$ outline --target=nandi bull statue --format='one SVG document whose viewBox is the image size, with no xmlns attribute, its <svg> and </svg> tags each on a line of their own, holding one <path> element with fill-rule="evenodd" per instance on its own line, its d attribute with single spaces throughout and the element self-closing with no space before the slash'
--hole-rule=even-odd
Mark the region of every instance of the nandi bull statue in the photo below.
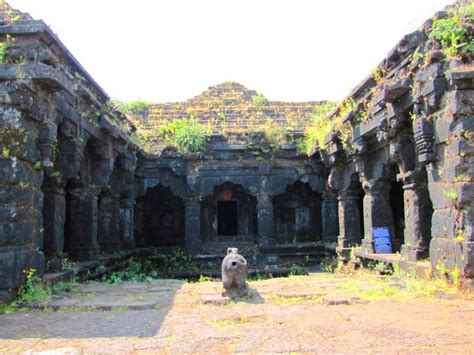
<svg viewBox="0 0 474 355">
<path fill-rule="evenodd" d="M 246 296 L 248 292 L 246 280 L 247 267 L 247 263 L 244 257 L 238 254 L 238 248 L 227 248 L 227 254 L 224 258 L 222 264 L 222 281 L 224 289 L 222 296 L 229 296 L 231 297 L 237 294 L 239 296 Z"/>
</svg>

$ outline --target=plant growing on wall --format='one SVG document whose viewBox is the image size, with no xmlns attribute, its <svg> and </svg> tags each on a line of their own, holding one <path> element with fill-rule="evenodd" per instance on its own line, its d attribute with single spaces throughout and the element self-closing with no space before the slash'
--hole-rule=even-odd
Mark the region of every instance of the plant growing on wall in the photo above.
<svg viewBox="0 0 474 355">
<path fill-rule="evenodd" d="M 461 6 L 457 11 L 453 11 L 452 16 L 447 18 L 438 19 L 433 22 L 430 38 L 438 40 L 447 56 L 452 57 L 465 53 L 474 54 L 474 38 L 468 34 L 467 28 L 463 26 L 463 22 L 470 23 L 474 17 L 474 4 L 472 4 Z"/>
<path fill-rule="evenodd" d="M 252 101 L 255 105 L 260 106 L 264 104 L 268 101 L 262 94 L 256 94 L 258 95 L 254 95 L 251 97 Z"/>
<path fill-rule="evenodd" d="M 15 45 L 15 38 L 13 37 L 9 34 L 7 34 L 4 42 L 0 42 L 0 64 L 3 63 L 5 63 L 7 60 L 7 49 Z"/>
<path fill-rule="evenodd" d="M 181 152 L 199 152 L 204 150 L 205 144 L 210 134 L 209 129 L 202 125 L 192 116 L 187 118 L 177 119 L 159 128 L 160 136 L 168 143 L 177 148 Z"/>
</svg>

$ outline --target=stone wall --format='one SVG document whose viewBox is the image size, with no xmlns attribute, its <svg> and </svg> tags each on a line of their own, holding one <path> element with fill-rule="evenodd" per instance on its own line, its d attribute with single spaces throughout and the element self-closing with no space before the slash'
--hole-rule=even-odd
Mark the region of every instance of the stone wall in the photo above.
<svg viewBox="0 0 474 355">
<path fill-rule="evenodd" d="M 0 14 L 0 37 L 5 49 L 0 69 L 0 299 L 9 298 L 24 280 L 23 270 L 34 268 L 40 276 L 47 266 L 50 271 L 59 270 L 64 257 L 81 260 L 93 259 L 99 251 L 115 251 L 126 245 L 133 246 L 132 224 L 134 193 L 135 146 L 130 137 L 134 128 L 124 115 L 109 108 L 109 98 L 45 24 L 10 8 L 2 3 Z"/>
<path fill-rule="evenodd" d="M 438 13 L 418 30 L 404 37 L 374 71 L 354 89 L 342 105 L 327 119 L 340 120 L 342 129 L 334 131 L 327 141 L 326 164 L 330 168 L 329 185 L 339 198 L 339 252 L 347 257 L 350 247 L 361 247 L 366 255 L 374 252 L 372 227 L 388 227 L 396 251 L 400 252 L 402 259 L 413 262 L 429 257 L 433 267 L 470 278 L 474 276 L 474 266 L 472 197 L 474 192 L 473 148 L 474 138 L 474 72 L 472 51 L 462 50 L 452 54 L 431 34 L 435 22 L 463 11 L 448 9 Z M 472 45 L 472 22 L 459 14 L 459 23 L 466 33 L 463 40 Z M 344 117 L 338 116 L 344 105 L 352 107 Z M 363 214 L 363 228 L 357 221 Z M 401 237 L 401 245 L 397 245 L 397 236 Z"/>
<path fill-rule="evenodd" d="M 209 250 L 208 246 L 214 243 L 246 242 L 263 247 L 274 245 L 300 242 L 335 241 L 337 234 L 337 201 L 326 189 L 327 170 L 316 156 L 311 158 L 298 152 L 295 144 L 282 144 L 275 150 L 259 136 L 249 140 L 244 144 L 230 144 L 222 136 L 214 135 L 203 152 L 178 154 L 174 149 L 165 149 L 160 156 L 141 155 L 136 175 L 137 187 L 137 197 L 145 202 L 152 197 L 153 190 L 158 186 L 169 189 L 174 197 L 182 200 L 184 204 L 185 226 L 184 247 L 192 253 L 197 253 Z M 238 220 L 235 234 L 219 233 L 219 221 L 218 204 L 222 201 L 236 201 Z M 142 234 L 146 210 L 137 204 L 135 229 L 137 237 Z M 286 218 L 281 211 L 282 206 L 286 208 L 287 212 L 295 215 L 291 227 L 285 230 L 279 227 Z"/>
</svg>

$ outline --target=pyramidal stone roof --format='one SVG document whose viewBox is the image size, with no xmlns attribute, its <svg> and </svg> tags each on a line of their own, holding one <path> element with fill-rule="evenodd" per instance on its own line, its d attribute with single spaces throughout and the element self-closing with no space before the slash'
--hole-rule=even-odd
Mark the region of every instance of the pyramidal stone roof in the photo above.
<svg viewBox="0 0 474 355">
<path fill-rule="evenodd" d="M 294 102 L 270 101 L 254 90 L 249 90 L 245 86 L 235 82 L 225 82 L 218 85 L 210 87 L 201 94 L 183 102 L 150 104 L 147 118 L 139 123 L 143 129 L 150 129 L 161 126 L 174 120 L 189 117 L 194 117 L 202 124 L 210 126 L 215 132 L 236 133 L 243 133 L 261 125 L 271 123 L 284 127 L 288 130 L 299 131 L 304 130 L 305 125 L 310 121 L 315 112 L 315 108 L 327 101 Z M 134 120 L 141 121 L 136 116 Z"/>
</svg>

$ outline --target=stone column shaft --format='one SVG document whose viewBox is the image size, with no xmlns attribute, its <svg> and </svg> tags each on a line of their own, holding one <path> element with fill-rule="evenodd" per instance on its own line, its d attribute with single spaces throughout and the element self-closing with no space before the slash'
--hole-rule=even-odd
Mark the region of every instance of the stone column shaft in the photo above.
<svg viewBox="0 0 474 355">
<path fill-rule="evenodd" d="M 97 240 L 98 202 L 98 195 L 101 189 L 95 188 L 74 188 L 69 190 L 70 196 L 69 229 L 68 231 L 70 243 L 69 248 L 69 253 L 73 259 L 81 261 L 94 259 L 98 253 L 99 249 Z"/>
<path fill-rule="evenodd" d="M 44 250 L 48 259 L 57 259 L 62 257 L 64 246 L 64 232 L 66 208 L 65 191 L 59 187 L 56 188 L 52 187 L 43 189 L 44 195 L 43 213 L 44 219 Z"/>
<path fill-rule="evenodd" d="M 409 172 L 404 178 L 404 201 L 405 223 L 404 243 L 402 247 L 402 254 L 406 256 L 409 261 L 415 261 L 428 255 L 429 241 L 431 237 L 431 222 L 432 206 L 426 183 L 425 175 L 418 174 L 417 177 L 414 172 Z"/>
<path fill-rule="evenodd" d="M 257 208 L 258 240 L 259 245 L 266 246 L 274 244 L 273 234 L 273 230 L 274 214 L 272 201 L 270 195 L 259 195 L 258 198 Z"/>
<path fill-rule="evenodd" d="M 323 197 L 321 209 L 322 221 L 322 236 L 324 241 L 332 242 L 336 242 L 339 234 L 338 208 L 338 201 L 336 195 L 333 193 L 325 193 Z"/>
<path fill-rule="evenodd" d="M 134 211 L 135 199 L 122 199 L 120 202 L 120 227 L 119 232 L 121 241 L 123 246 L 128 249 L 133 248 L 136 246 L 134 234 Z"/>
<path fill-rule="evenodd" d="M 201 212 L 200 201 L 192 199 L 185 202 L 185 249 L 192 253 L 197 251 L 201 243 Z"/>
<path fill-rule="evenodd" d="M 120 209 L 119 198 L 116 196 L 101 196 L 99 203 L 98 237 L 98 241 L 103 252 L 114 252 L 120 249 L 121 243 L 119 231 L 120 223 Z"/>
<path fill-rule="evenodd" d="M 338 240 L 338 247 L 345 248 L 360 244 L 363 238 L 363 230 L 361 230 L 360 220 L 362 211 L 360 211 L 359 202 L 360 197 L 359 194 L 354 194 L 348 191 L 346 195 L 339 200 L 339 220 L 340 232 Z"/>
</svg>

